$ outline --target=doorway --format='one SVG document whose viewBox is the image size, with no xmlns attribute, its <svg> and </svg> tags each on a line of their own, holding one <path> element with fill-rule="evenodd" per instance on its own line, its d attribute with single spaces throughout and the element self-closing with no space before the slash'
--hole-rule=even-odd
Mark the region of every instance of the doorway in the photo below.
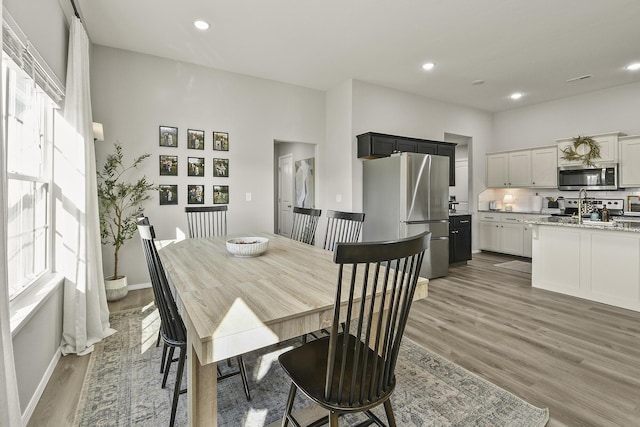
<svg viewBox="0 0 640 427">
<path fill-rule="evenodd" d="M 317 144 L 295 142 L 275 141 L 274 143 L 274 233 L 289 237 L 291 231 L 293 219 L 293 207 L 299 207 L 314 208 L 317 204 L 317 158 L 316 154 Z"/>
<path fill-rule="evenodd" d="M 472 181 L 468 178 L 473 175 L 470 173 L 471 157 L 471 151 L 472 139 L 471 137 L 450 133 L 445 133 L 444 138 L 445 142 L 449 142 L 456 143 L 455 154 L 455 181 L 456 185 L 449 187 L 449 192 L 450 196 L 455 196 L 458 203 L 456 210 L 463 212 L 470 212 L 472 209 L 471 195 L 473 194 Z"/>
</svg>

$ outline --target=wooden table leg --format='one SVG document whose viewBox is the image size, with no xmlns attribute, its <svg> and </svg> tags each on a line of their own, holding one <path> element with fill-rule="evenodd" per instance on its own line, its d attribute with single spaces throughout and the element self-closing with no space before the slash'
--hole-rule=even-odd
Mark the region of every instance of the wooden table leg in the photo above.
<svg viewBox="0 0 640 427">
<path fill-rule="evenodd" d="M 188 366 L 188 388 L 187 392 L 188 402 L 188 425 L 192 427 L 208 426 L 217 427 L 217 363 L 212 363 L 205 365 L 201 365 L 198 357 L 189 340 L 188 341 L 188 352 L 187 356 Z"/>
</svg>

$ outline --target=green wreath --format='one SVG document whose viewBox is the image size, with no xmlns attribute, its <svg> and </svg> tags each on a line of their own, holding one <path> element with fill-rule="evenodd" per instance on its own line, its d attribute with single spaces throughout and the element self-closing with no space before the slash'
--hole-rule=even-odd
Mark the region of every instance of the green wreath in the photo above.
<svg viewBox="0 0 640 427">
<path fill-rule="evenodd" d="M 601 158 L 600 148 L 596 141 L 592 138 L 587 136 L 578 136 L 573 139 L 573 146 L 566 147 L 560 150 L 563 154 L 562 159 L 569 161 L 581 161 L 586 166 L 592 167 L 596 165 L 593 160 Z M 584 154 L 580 154 L 578 151 L 581 146 L 585 146 L 587 150 Z"/>
</svg>

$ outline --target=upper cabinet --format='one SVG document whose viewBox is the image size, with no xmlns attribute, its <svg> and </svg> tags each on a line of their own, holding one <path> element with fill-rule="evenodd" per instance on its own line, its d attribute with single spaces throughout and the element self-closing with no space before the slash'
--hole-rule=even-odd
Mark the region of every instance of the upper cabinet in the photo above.
<svg viewBox="0 0 640 427">
<path fill-rule="evenodd" d="M 398 136 L 369 132 L 357 136 L 357 148 L 358 158 L 365 159 L 371 159 L 390 156 L 394 152 L 413 152 L 438 155 L 444 156 L 449 158 L 449 186 L 455 186 L 455 143 L 450 143 Z"/>
<path fill-rule="evenodd" d="M 587 135 L 595 140 L 600 149 L 600 157 L 595 163 L 618 163 L 619 159 L 618 152 L 618 143 L 619 137 L 626 135 L 620 132 L 613 132 L 611 133 L 593 135 Z M 557 153 L 558 159 L 558 166 L 580 166 L 584 164 L 581 160 L 573 160 L 571 161 L 563 159 L 564 154 L 562 150 L 569 148 L 573 148 L 573 138 L 566 138 L 555 141 L 558 143 L 558 149 Z M 585 144 L 576 148 L 576 152 L 582 155 L 586 154 L 588 148 Z"/>
<path fill-rule="evenodd" d="M 553 146 L 551 147 L 544 147 L 531 150 L 531 186 L 537 188 L 556 188 L 558 180 L 557 171 L 557 148 Z"/>
<path fill-rule="evenodd" d="M 621 137 L 619 140 L 620 157 L 619 178 L 619 185 L 623 188 L 640 187 L 640 164 L 640 135 L 634 135 L 636 136 Z"/>
<path fill-rule="evenodd" d="M 557 187 L 557 150 L 555 146 L 526 150 L 521 150 L 491 154 L 486 155 L 487 188 L 552 188 Z"/>
</svg>

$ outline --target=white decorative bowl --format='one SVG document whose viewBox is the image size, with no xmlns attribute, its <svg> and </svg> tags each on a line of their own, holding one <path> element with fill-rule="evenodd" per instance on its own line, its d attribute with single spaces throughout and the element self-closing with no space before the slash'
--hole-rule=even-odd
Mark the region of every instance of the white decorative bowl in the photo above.
<svg viewBox="0 0 640 427">
<path fill-rule="evenodd" d="M 226 246 L 227 250 L 236 257 L 253 257 L 258 256 L 265 252 L 268 249 L 269 239 L 262 237 L 242 237 L 226 240 Z"/>
</svg>

